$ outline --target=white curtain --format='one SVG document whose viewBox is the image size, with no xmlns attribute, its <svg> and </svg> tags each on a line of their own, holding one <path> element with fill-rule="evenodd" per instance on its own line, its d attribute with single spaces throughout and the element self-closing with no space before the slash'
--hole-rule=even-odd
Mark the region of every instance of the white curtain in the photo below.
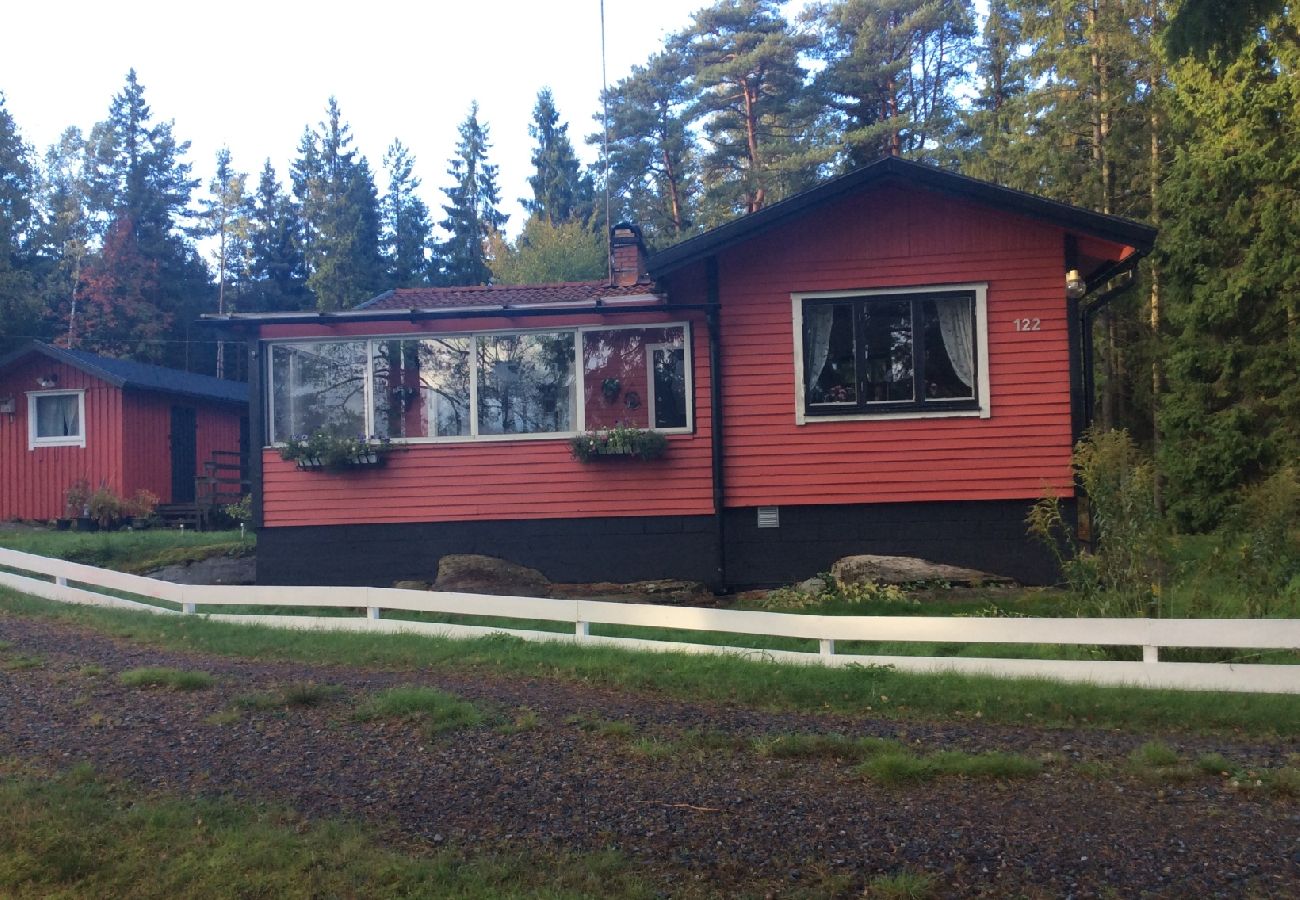
<svg viewBox="0 0 1300 900">
<path fill-rule="evenodd" d="M 80 428 L 78 418 L 79 407 L 76 395 L 39 397 L 36 404 L 37 424 L 37 436 L 42 437 L 60 437 L 79 436 Z"/>
<path fill-rule="evenodd" d="M 811 389 L 816 384 L 822 373 L 828 358 L 830 340 L 833 324 L 834 307 L 830 305 L 805 306 L 804 314 L 805 330 L 807 337 L 807 350 L 805 388 Z"/>
<path fill-rule="evenodd" d="M 954 371 L 958 378 L 969 388 L 974 387 L 974 345 L 973 326 L 970 300 L 963 298 L 950 298 L 935 300 L 943 342 Z"/>
</svg>

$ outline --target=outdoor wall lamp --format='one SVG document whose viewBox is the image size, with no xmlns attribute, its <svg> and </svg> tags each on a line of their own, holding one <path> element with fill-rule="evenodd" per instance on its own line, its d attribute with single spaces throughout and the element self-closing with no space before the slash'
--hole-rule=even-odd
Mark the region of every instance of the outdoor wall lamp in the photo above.
<svg viewBox="0 0 1300 900">
<path fill-rule="evenodd" d="M 1069 299 L 1074 300 L 1080 299 L 1087 291 L 1087 284 L 1077 269 L 1071 269 L 1066 275 L 1066 294 Z"/>
<path fill-rule="evenodd" d="M 46 376 L 37 378 L 37 383 L 40 388 L 49 388 L 55 386 L 58 382 L 58 378 L 57 373 L 52 373 Z"/>
<path fill-rule="evenodd" d="M 14 397 L 0 397 L 0 414 L 4 414 L 13 417 L 16 413 L 16 401 Z"/>
</svg>

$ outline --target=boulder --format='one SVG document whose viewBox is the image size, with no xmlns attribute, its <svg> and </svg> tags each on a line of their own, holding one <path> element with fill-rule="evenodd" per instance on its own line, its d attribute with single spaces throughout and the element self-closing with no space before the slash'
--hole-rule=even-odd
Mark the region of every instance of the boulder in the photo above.
<svg viewBox="0 0 1300 900">
<path fill-rule="evenodd" d="M 964 585 L 1001 584 L 1010 583 L 1010 579 L 982 571 L 932 562 L 918 558 L 864 554 L 845 557 L 835 561 L 830 573 L 842 583 L 849 584 L 872 582 L 887 584 L 899 584 L 932 581 L 941 581 Z"/>
<path fill-rule="evenodd" d="M 431 589 L 430 583 L 422 580 L 399 580 L 393 583 L 392 587 L 396 589 L 401 589 L 421 591 L 427 591 Z"/>
<path fill-rule="evenodd" d="M 252 585 L 256 583 L 256 561 L 254 556 L 233 557 L 217 556 L 180 564 L 169 565 L 148 573 L 147 577 L 179 584 L 206 585 Z"/>
<path fill-rule="evenodd" d="M 549 580 L 537 570 L 494 557 L 475 554 L 451 554 L 442 557 L 439 562 L 437 578 L 433 587 L 439 591 L 455 591 L 499 595 L 549 597 L 551 586 Z"/>
<path fill-rule="evenodd" d="M 798 592 L 816 596 L 821 594 L 827 590 L 828 585 L 825 579 L 815 576 L 794 585 L 793 589 Z"/>
</svg>

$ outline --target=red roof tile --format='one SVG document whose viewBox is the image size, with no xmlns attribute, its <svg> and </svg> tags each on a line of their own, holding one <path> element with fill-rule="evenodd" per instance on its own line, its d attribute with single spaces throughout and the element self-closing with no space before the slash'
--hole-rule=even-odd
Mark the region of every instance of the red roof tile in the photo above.
<svg viewBox="0 0 1300 900">
<path fill-rule="evenodd" d="M 366 310 L 389 309 L 437 309 L 482 306 L 518 307 L 570 303 L 589 303 L 599 299 L 649 295 L 655 292 L 654 284 L 640 284 L 628 286 L 612 286 L 602 281 L 523 285 L 501 285 L 413 288 L 396 289 L 377 296 L 357 307 Z"/>
</svg>

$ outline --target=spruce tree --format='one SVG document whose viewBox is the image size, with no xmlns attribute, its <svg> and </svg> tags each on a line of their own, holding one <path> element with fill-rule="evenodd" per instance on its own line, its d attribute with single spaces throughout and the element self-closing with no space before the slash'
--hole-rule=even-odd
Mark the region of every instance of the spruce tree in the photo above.
<svg viewBox="0 0 1300 900">
<path fill-rule="evenodd" d="M 575 218 L 587 218 L 591 210 L 592 190 L 590 180 L 581 174 L 579 161 L 568 136 L 568 124 L 560 122 L 550 88 L 542 88 L 538 96 L 528 134 L 537 142 L 530 159 L 535 170 L 528 180 L 533 192 L 533 200 L 524 199 L 520 201 L 528 212 L 553 225 L 565 223 Z"/>
<path fill-rule="evenodd" d="M 1168 481 L 1168 508 L 1182 526 L 1201 530 L 1219 524 L 1240 487 L 1300 459 L 1300 207 L 1296 194 L 1296 176 L 1300 169 L 1300 79 L 1294 77 L 1300 62 L 1295 13 L 1278 17 L 1220 73 L 1200 62 L 1186 62 L 1174 69 L 1170 119 L 1193 135 L 1175 153 L 1160 191 L 1162 229 L 1158 246 L 1169 329 L 1163 353 L 1168 389 L 1162 401 L 1160 463 Z"/>
<path fill-rule="evenodd" d="M 383 265 L 380 253 L 380 229 L 377 191 L 368 161 L 353 148 L 350 127 L 343 121 L 337 101 L 332 96 L 328 101 L 325 120 L 319 123 L 318 130 L 305 129 L 293 171 L 294 192 L 300 204 L 304 223 L 304 249 L 309 273 L 307 282 L 322 312 L 350 307 L 378 293 L 383 288 Z"/>
<path fill-rule="evenodd" d="M 211 290 L 205 265 L 180 231 L 197 181 L 190 177 L 190 166 L 182 160 L 190 144 L 174 139 L 171 122 L 153 123 L 152 111 L 144 99 L 144 89 L 131 69 L 122 92 L 113 97 L 107 118 L 94 126 L 87 144 L 86 183 L 91 222 L 103 245 L 96 256 L 87 261 L 84 294 L 77 302 L 86 312 L 75 338 L 91 349 L 179 366 L 211 370 L 212 353 L 189 341 L 189 326 L 206 307 Z"/>
<path fill-rule="evenodd" d="M 388 173 L 389 187 L 381 202 L 382 240 L 387 282 L 391 287 L 411 287 L 429 283 L 432 264 L 430 253 L 432 241 L 429 209 L 417 193 L 422 181 L 414 175 L 414 157 L 399 140 L 394 140 L 386 152 L 384 166 Z"/>
<path fill-rule="evenodd" d="M 274 168 L 268 158 L 259 176 L 257 189 L 251 200 L 249 214 L 249 238 L 247 248 L 248 293 L 244 304 L 246 308 L 255 311 L 297 310 L 311 307 L 315 303 L 306 285 L 306 264 L 301 245 L 302 223 L 293 199 L 282 190 Z"/>
<path fill-rule="evenodd" d="M 31 159 L 31 150 L 23 140 L 12 117 L 6 108 L 4 95 L 0 92 L 0 355 L 22 342 L 24 336 L 36 334 L 40 310 L 34 286 L 32 251 L 34 239 L 34 220 L 31 199 L 34 189 L 35 174 Z"/>
<path fill-rule="evenodd" d="M 449 201 L 443 208 L 446 215 L 440 226 L 451 235 L 441 246 L 442 282 L 451 285 L 488 284 L 492 278 L 487 256 L 488 242 L 504 227 L 509 217 L 499 212 L 500 197 L 497 182 L 497 167 L 488 163 L 489 128 L 478 121 L 478 107 L 476 101 L 459 129 L 460 138 L 455 155 L 449 162 L 448 172 L 453 184 L 444 191 Z"/>
</svg>

